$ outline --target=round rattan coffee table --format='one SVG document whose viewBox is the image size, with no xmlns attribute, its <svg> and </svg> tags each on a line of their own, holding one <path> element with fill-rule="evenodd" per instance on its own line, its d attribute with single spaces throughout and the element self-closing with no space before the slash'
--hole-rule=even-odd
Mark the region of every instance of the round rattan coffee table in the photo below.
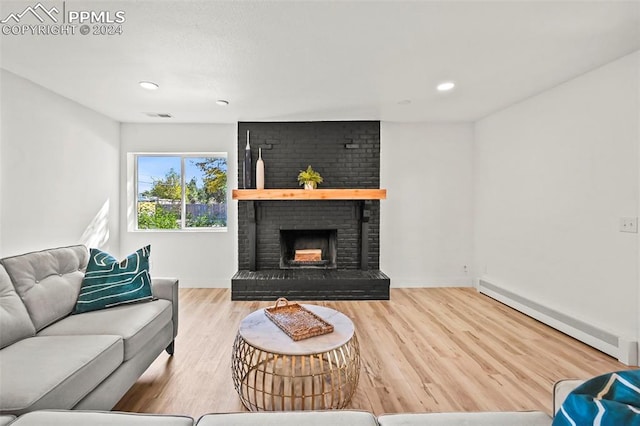
<svg viewBox="0 0 640 426">
<path fill-rule="evenodd" d="M 345 408 L 354 394 L 359 379 L 360 363 L 359 346 L 352 321 L 342 313 L 326 307 L 306 304 L 302 306 L 334 326 L 334 332 L 297 341 L 293 340 L 266 316 L 263 309 L 253 312 L 242 320 L 233 346 L 232 363 L 232 375 L 235 388 L 246 408 L 252 411 L 282 411 L 336 409 Z"/>
</svg>

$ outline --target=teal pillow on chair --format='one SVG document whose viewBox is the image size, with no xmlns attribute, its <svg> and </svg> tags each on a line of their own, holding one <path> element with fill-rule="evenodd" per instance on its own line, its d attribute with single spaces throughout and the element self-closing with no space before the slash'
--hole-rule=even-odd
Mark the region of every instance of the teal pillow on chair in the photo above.
<svg viewBox="0 0 640 426">
<path fill-rule="evenodd" d="M 151 300 L 153 298 L 151 288 L 151 281 L 149 273 L 149 264 L 150 246 L 146 246 L 128 256 L 120 262 L 109 254 L 98 249 L 91 248 L 88 264 L 73 314 L 102 309 L 124 304 Z"/>
</svg>

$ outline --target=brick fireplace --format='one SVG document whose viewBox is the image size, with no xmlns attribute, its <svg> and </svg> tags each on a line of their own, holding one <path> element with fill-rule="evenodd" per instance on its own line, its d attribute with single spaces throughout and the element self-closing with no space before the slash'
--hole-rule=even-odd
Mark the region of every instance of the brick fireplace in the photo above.
<svg viewBox="0 0 640 426">
<path fill-rule="evenodd" d="M 265 188 L 270 191 L 234 191 L 234 198 L 238 199 L 238 227 L 239 269 L 232 279 L 232 300 L 274 300 L 278 297 L 300 300 L 388 299 L 390 279 L 379 270 L 379 238 L 380 200 L 374 196 L 369 200 L 366 190 L 379 190 L 380 150 L 380 122 L 367 121 L 347 122 L 241 122 L 238 126 L 238 173 L 241 190 L 243 179 L 243 163 L 247 131 L 250 131 L 253 181 L 255 186 L 255 165 L 260 147 L 265 165 Z M 298 172 L 309 165 L 322 174 L 324 181 L 312 195 L 322 194 L 322 199 L 306 199 L 288 198 L 290 193 L 310 195 L 300 188 L 296 179 Z M 310 261 L 295 261 L 295 253 L 309 250 L 319 253 L 319 258 Z M 268 197 L 269 192 L 284 193 L 275 200 Z M 344 192 L 354 192 L 355 196 L 341 197 Z M 340 192 L 336 200 L 332 192 Z M 329 191 L 337 188 L 344 191 Z"/>
</svg>

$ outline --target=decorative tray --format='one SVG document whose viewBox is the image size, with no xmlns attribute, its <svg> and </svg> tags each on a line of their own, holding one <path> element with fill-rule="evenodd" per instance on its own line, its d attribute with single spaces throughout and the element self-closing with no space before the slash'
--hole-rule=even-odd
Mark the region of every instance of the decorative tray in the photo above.
<svg viewBox="0 0 640 426">
<path fill-rule="evenodd" d="M 264 309 L 266 316 L 295 341 L 330 333 L 334 331 L 334 327 L 330 324 L 312 312 L 297 303 L 290 303 L 286 298 L 278 298 L 274 306 Z"/>
</svg>

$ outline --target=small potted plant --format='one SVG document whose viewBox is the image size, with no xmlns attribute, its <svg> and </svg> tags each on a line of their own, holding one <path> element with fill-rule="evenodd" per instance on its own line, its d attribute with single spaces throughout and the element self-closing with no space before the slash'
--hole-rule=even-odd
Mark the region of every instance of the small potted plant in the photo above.
<svg viewBox="0 0 640 426">
<path fill-rule="evenodd" d="M 301 170 L 297 178 L 300 185 L 305 187 L 303 189 L 313 189 L 317 188 L 317 184 L 324 182 L 322 176 L 309 165 L 306 170 Z"/>
</svg>

